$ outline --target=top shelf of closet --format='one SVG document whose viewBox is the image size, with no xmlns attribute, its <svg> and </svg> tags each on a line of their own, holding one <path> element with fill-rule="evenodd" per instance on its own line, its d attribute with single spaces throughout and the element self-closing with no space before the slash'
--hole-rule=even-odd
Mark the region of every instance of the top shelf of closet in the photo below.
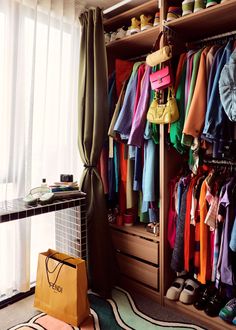
<svg viewBox="0 0 236 330">
<path fill-rule="evenodd" d="M 185 41 L 191 41 L 198 40 L 209 37 L 219 34 L 225 33 L 236 29 L 236 0 L 228 0 L 222 3 L 200 11 L 199 12 L 190 14 L 179 18 L 170 22 L 165 23 L 164 25 L 170 28 L 177 33 L 180 38 Z"/>
<path fill-rule="evenodd" d="M 157 1 L 158 0 L 149 0 L 142 4 L 113 17 L 109 19 L 104 19 L 103 24 L 104 24 L 104 28 L 106 32 L 111 31 L 115 31 L 116 29 L 128 24 L 130 25 L 131 24 L 130 20 L 133 16 L 134 17 L 138 18 L 141 14 L 146 14 L 148 13 L 153 15 L 154 17 L 158 8 Z"/>
<path fill-rule="evenodd" d="M 133 35 L 124 37 L 124 38 L 117 40 L 111 42 L 106 45 L 107 53 L 113 54 L 117 57 L 118 56 L 123 59 L 126 59 L 131 57 L 145 54 L 151 51 L 153 46 L 160 32 L 160 27 L 158 26 L 145 31 L 139 32 Z"/>
</svg>

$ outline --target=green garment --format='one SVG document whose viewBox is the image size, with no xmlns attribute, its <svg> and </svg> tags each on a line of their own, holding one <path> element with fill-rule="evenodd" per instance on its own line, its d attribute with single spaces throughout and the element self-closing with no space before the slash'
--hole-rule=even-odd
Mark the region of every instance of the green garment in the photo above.
<svg viewBox="0 0 236 330">
<path fill-rule="evenodd" d="M 186 150 L 185 146 L 181 145 L 182 132 L 184 124 L 185 114 L 185 90 L 186 70 L 187 63 L 185 60 L 181 74 L 179 83 L 176 94 L 176 100 L 178 105 L 179 115 L 179 119 L 175 122 L 170 125 L 170 140 L 174 147 L 179 153 L 183 154 Z"/>
<path fill-rule="evenodd" d="M 108 217 L 102 181 L 96 166 L 97 166 L 103 145 L 107 134 L 109 117 L 108 99 L 107 82 L 108 84 L 106 54 L 101 9 L 100 8 L 90 9 L 82 14 L 80 18 L 81 30 L 80 65 L 78 111 L 78 144 L 81 157 L 85 167 L 81 180 L 81 190 L 87 193 L 87 258 L 89 285 L 92 290 L 105 297 L 109 297 L 112 289 L 116 281 L 117 268 L 109 230 Z"/>
<path fill-rule="evenodd" d="M 190 87 L 187 105 L 185 113 L 185 120 L 186 120 L 188 115 L 192 99 L 193 96 L 196 83 L 199 66 L 201 54 L 203 50 L 204 49 L 200 49 L 198 52 L 193 55 L 194 56 L 193 61 L 193 67 L 190 85 Z M 181 142 L 182 144 L 187 146 L 190 147 L 193 141 L 193 137 L 190 135 L 184 134 L 183 132 Z"/>
</svg>

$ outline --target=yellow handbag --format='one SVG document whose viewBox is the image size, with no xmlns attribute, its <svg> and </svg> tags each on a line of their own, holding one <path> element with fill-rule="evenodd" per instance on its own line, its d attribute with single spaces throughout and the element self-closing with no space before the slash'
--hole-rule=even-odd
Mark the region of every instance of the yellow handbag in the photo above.
<svg viewBox="0 0 236 330">
<path fill-rule="evenodd" d="M 146 62 L 149 66 L 153 67 L 166 61 L 171 59 L 172 57 L 172 47 L 171 45 L 167 45 L 154 52 L 150 54 L 146 57 Z"/>
<path fill-rule="evenodd" d="M 158 100 L 156 95 L 151 103 L 151 104 L 147 113 L 147 120 L 152 123 L 159 124 L 167 124 L 172 123 L 178 120 L 179 118 L 179 113 L 176 98 L 175 100 L 174 93 L 172 89 L 173 88 L 168 88 L 167 104 L 160 104 L 159 105 Z"/>
<path fill-rule="evenodd" d="M 171 59 L 172 57 L 172 45 L 171 45 L 167 42 L 165 33 L 161 32 L 160 32 L 154 46 L 153 47 L 153 52 L 146 56 L 146 64 L 152 67 L 165 62 Z M 164 40 L 164 44 L 168 43 L 168 45 L 166 45 L 160 48 L 160 40 L 163 35 Z"/>
</svg>

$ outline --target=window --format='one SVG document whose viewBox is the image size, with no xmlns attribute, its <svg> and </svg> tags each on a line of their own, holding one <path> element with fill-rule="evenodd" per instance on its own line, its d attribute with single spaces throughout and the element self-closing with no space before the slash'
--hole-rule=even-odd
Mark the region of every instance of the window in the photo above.
<svg viewBox="0 0 236 330">
<path fill-rule="evenodd" d="M 1 155 L 0 178 L 0 200 L 16 198 L 25 196 L 32 188 L 41 184 L 42 178 L 46 178 L 49 184 L 59 180 L 61 173 L 69 173 L 74 175 L 74 179 L 78 180 L 82 170 L 82 166 L 77 145 L 77 106 L 79 55 L 80 29 L 78 22 L 72 22 L 66 21 L 63 15 L 59 16 L 49 10 L 27 7 L 14 0 L 2 0 L 0 6 L 0 145 Z M 54 218 L 52 214 L 38 219 L 34 217 L 10 224 L 0 224 L 0 294 L 10 295 L 14 290 L 25 291 L 29 285 L 35 278 L 38 252 L 54 246 Z"/>
</svg>

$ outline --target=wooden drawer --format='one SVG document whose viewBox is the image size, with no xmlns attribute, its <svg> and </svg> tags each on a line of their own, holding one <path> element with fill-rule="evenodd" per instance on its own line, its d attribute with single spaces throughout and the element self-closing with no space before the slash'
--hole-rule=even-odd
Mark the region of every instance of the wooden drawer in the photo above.
<svg viewBox="0 0 236 330">
<path fill-rule="evenodd" d="M 159 246 L 157 242 L 147 240 L 138 236 L 136 236 L 117 231 L 118 230 L 112 230 L 112 237 L 114 248 L 120 251 L 131 255 L 152 263 L 157 265 L 159 262 L 159 253 L 158 255 Z"/>
<path fill-rule="evenodd" d="M 123 255 L 121 253 L 117 253 L 117 258 L 120 269 L 121 274 L 123 274 L 129 276 L 129 277 L 149 286 L 158 290 L 159 287 L 158 268 L 145 263 L 134 259 L 134 258 Z"/>
</svg>

